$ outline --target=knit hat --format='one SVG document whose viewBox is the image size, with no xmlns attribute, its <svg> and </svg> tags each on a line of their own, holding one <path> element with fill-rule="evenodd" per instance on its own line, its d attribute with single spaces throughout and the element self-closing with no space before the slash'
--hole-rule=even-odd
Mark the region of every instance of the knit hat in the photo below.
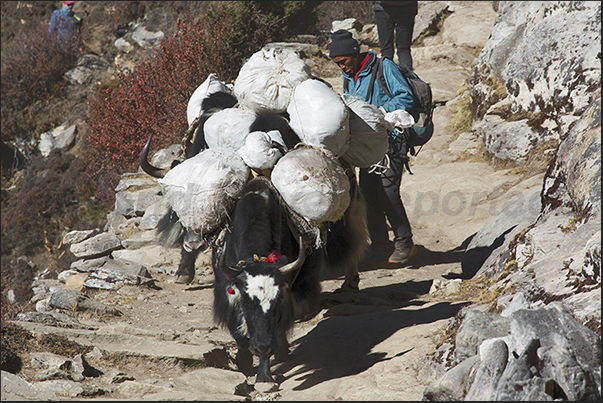
<svg viewBox="0 0 603 403">
<path fill-rule="evenodd" d="M 360 49 L 359 43 L 354 39 L 351 32 L 343 29 L 341 29 L 331 34 L 331 42 L 329 50 L 330 54 L 329 53 L 330 58 L 358 53 Z"/>
</svg>

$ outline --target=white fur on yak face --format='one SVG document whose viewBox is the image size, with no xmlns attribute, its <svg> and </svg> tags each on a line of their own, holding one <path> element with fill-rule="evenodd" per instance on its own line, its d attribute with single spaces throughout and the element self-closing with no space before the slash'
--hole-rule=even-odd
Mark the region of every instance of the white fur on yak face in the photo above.
<svg viewBox="0 0 603 403">
<path fill-rule="evenodd" d="M 254 297 L 258 299 L 264 313 L 267 313 L 271 305 L 278 295 L 279 289 L 272 277 L 264 275 L 249 275 L 247 278 L 247 294 L 252 298 Z"/>
</svg>

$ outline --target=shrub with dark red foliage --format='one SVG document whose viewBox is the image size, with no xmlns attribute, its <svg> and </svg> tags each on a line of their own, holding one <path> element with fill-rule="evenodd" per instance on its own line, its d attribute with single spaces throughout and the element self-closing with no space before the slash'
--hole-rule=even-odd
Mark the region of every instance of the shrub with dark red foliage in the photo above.
<svg viewBox="0 0 603 403">
<path fill-rule="evenodd" d="M 179 142 L 187 128 L 186 107 L 188 100 L 197 86 L 204 81 L 209 73 L 217 72 L 223 79 L 229 67 L 223 51 L 228 39 L 226 21 L 222 19 L 210 24 L 207 20 L 186 24 L 178 21 L 178 28 L 174 36 L 163 41 L 159 50 L 152 58 L 140 64 L 134 74 L 118 72 L 114 81 L 99 88 L 90 100 L 91 114 L 87 158 L 90 162 L 90 171 L 99 195 L 110 203 L 113 199 L 113 191 L 122 172 L 136 172 L 140 152 L 149 135 L 153 134 L 156 140 L 154 145 L 160 147 Z"/>
</svg>

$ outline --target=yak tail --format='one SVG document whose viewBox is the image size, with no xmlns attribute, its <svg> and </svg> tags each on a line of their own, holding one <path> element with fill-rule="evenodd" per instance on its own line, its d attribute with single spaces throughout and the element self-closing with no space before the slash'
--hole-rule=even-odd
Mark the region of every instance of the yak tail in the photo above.
<svg viewBox="0 0 603 403">
<path fill-rule="evenodd" d="M 168 212 L 160 219 L 157 225 L 157 231 L 159 234 L 159 241 L 161 245 L 167 248 L 170 248 L 182 245 L 185 231 L 176 213 L 170 208 Z"/>
</svg>

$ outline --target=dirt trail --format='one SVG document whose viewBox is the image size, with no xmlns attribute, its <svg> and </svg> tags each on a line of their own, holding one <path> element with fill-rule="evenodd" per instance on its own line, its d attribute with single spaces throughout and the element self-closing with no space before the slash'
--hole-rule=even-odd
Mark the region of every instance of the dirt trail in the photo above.
<svg viewBox="0 0 603 403">
<path fill-rule="evenodd" d="M 213 281 L 207 253 L 199 257 L 197 279 L 191 286 L 175 284 L 173 274 L 153 274 L 159 289 L 124 287 L 116 292 L 98 293 L 99 301 L 118 307 L 124 314 L 121 318 L 102 321 L 95 317 L 83 318 L 82 323 L 95 327 L 94 331 L 65 329 L 61 330 L 81 342 L 94 345 L 107 352 L 120 352 L 108 359 L 99 357 L 90 364 L 101 366 L 105 373 L 102 380 L 90 381 L 101 384 L 122 371 L 134 379 L 123 382 L 112 398 L 123 400 L 243 400 L 246 393 L 254 400 L 418 400 L 426 386 L 435 380 L 434 374 L 421 367 L 420 360 L 431 352 L 450 320 L 465 303 L 460 297 L 429 294 L 434 277 L 446 275 L 458 275 L 462 273 L 461 261 L 466 240 L 510 202 L 541 185 L 541 177 L 536 177 L 523 181 L 508 170 L 495 170 L 486 163 L 457 160 L 462 152 L 477 148 L 477 140 L 466 134 L 458 137 L 451 128 L 451 102 L 446 106 L 437 107 L 434 114 L 435 135 L 411 162 L 412 175 L 404 174 L 401 190 L 419 251 L 410 266 L 399 268 L 364 268 L 360 274 L 360 291 L 352 301 L 339 300 L 331 292 L 342 284 L 343 276 L 326 275 L 323 283 L 324 309 L 313 319 L 298 323 L 290 335 L 291 349 L 290 359 L 271 368 L 280 383 L 279 389 L 252 393 L 243 375 L 233 370 L 227 356 L 235 352 L 234 342 L 226 331 L 213 326 L 211 310 Z M 446 39 L 446 31 L 473 24 L 476 30 L 490 30 L 495 16 L 490 2 L 452 2 L 459 4 L 449 25 L 422 47 L 413 51 L 416 72 L 433 86 L 436 100 L 450 101 L 457 90 L 465 86 L 473 66 L 456 63 L 453 56 L 461 51 L 461 45 Z M 341 80 L 337 66 L 324 60 L 323 78 L 332 83 L 336 91 L 341 91 Z M 437 59 L 433 54 L 446 52 L 447 47 L 451 57 Z"/>
</svg>

